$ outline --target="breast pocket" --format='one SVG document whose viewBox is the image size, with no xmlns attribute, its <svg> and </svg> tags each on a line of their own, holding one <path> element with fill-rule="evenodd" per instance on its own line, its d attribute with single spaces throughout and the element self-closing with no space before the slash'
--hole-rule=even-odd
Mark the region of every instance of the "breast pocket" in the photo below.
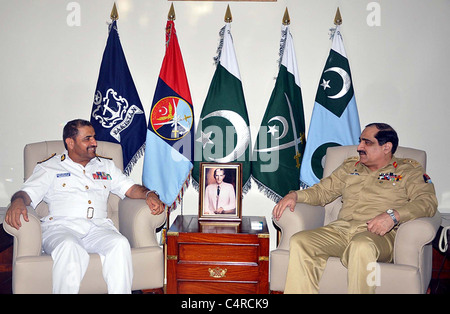
<svg viewBox="0 0 450 314">
<path fill-rule="evenodd" d="M 57 176 L 53 183 L 53 187 L 49 189 L 49 192 L 48 192 L 50 199 L 57 200 L 65 199 L 70 198 L 77 194 L 80 190 L 80 185 L 77 180 L 73 175 L 69 174 L 61 174 Z"/>
<path fill-rule="evenodd" d="M 54 187 L 52 187 L 56 190 L 63 191 L 65 191 L 73 186 L 74 179 L 71 173 L 58 173 L 57 175 L 56 173 L 56 178 L 54 182 Z"/>
<path fill-rule="evenodd" d="M 383 199 L 389 200 L 394 206 L 397 204 L 403 204 L 407 201 L 407 197 L 406 190 L 404 186 L 401 182 L 395 181 L 379 180 L 377 183 L 377 197 Z"/>
<path fill-rule="evenodd" d="M 343 191 L 343 200 L 346 200 L 359 199 L 359 196 L 363 187 L 363 183 L 365 178 L 365 176 L 359 175 L 350 175 L 349 173 L 345 179 L 345 183 L 346 185 L 344 190 Z"/>
<path fill-rule="evenodd" d="M 106 199 L 109 195 L 111 188 L 111 180 L 108 176 L 101 172 L 97 172 L 97 174 L 101 174 L 99 175 L 93 174 L 92 182 L 93 188 L 97 192 L 99 193 Z"/>
</svg>

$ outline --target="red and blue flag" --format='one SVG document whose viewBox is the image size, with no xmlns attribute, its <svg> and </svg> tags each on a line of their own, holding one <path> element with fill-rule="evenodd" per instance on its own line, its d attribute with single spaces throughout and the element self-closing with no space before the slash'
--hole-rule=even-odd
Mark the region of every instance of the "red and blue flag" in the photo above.
<svg viewBox="0 0 450 314">
<path fill-rule="evenodd" d="M 158 192 L 162 201 L 172 209 L 176 207 L 176 202 L 182 197 L 184 190 L 188 184 L 193 163 L 193 138 L 194 114 L 191 97 L 183 60 L 176 33 L 174 22 L 169 19 L 166 26 L 166 50 L 159 76 L 151 108 L 146 138 L 146 145 L 143 170 L 143 184 L 148 188 Z"/>
</svg>

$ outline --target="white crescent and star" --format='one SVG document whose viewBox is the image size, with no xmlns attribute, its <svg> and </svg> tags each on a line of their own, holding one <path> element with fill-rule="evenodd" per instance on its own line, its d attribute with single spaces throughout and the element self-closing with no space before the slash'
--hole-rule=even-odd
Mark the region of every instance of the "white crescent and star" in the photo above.
<svg viewBox="0 0 450 314">
<path fill-rule="evenodd" d="M 346 71 L 341 68 L 337 67 L 332 67 L 324 71 L 324 73 L 331 71 L 337 73 L 341 78 L 343 82 L 343 85 L 341 89 L 337 94 L 333 95 L 328 95 L 328 98 L 335 99 L 341 98 L 342 97 L 348 92 L 351 87 L 351 79 L 349 75 Z M 322 79 L 322 83 L 319 85 L 322 86 L 326 91 L 326 88 L 331 88 L 329 84 L 330 80 L 326 81 L 325 79 Z"/>
<path fill-rule="evenodd" d="M 277 137 L 275 137 L 275 133 L 279 131 L 275 125 L 271 126 L 267 126 L 269 127 L 269 129 L 268 133 L 271 133 L 275 140 L 277 140 L 281 139 L 285 137 L 287 133 L 289 128 L 287 120 L 284 117 L 280 116 L 274 116 L 276 117 L 272 117 L 268 122 L 269 123 L 275 120 L 280 122 L 283 126 L 283 131 L 281 135 Z"/>
<path fill-rule="evenodd" d="M 291 147 L 295 147 L 298 152 L 298 144 L 302 143 L 303 139 L 296 136 L 295 124 L 294 119 L 292 115 L 292 110 L 290 102 L 288 97 L 285 92 L 285 95 L 291 116 L 291 121 L 293 128 L 294 135 L 294 139 L 291 141 L 280 145 L 257 149 L 253 150 L 257 152 L 262 153 L 272 152 L 285 149 Z M 286 118 L 282 116 L 273 116 L 268 122 L 268 124 L 273 121 L 278 121 L 282 124 L 283 128 L 282 134 L 276 138 L 274 133 L 279 132 L 276 125 L 268 125 L 269 129 L 267 133 L 271 133 L 275 140 L 279 140 L 285 137 L 289 130 L 289 126 L 288 122 Z"/>
<path fill-rule="evenodd" d="M 247 124 L 243 118 L 237 113 L 233 111 L 229 110 L 219 110 L 208 114 L 202 118 L 202 121 L 211 117 L 218 117 L 223 118 L 229 121 L 233 126 L 235 130 L 237 139 L 236 145 L 234 149 L 227 155 L 221 158 L 217 158 L 207 157 L 210 161 L 221 163 L 231 162 L 237 159 L 244 154 L 250 142 L 250 130 Z M 195 141 L 201 142 L 204 149 L 207 144 L 215 144 L 210 138 L 212 134 L 212 131 L 205 133 L 201 130 L 201 136 Z"/>
</svg>

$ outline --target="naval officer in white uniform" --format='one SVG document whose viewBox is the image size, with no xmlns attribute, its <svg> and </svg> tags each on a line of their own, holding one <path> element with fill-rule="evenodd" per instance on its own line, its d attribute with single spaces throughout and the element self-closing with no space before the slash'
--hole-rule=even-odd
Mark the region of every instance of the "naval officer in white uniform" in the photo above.
<svg viewBox="0 0 450 314">
<path fill-rule="evenodd" d="M 114 165 L 113 161 L 96 155 L 95 131 L 89 121 L 77 119 L 67 123 L 63 131 L 63 138 L 66 151 L 38 164 L 33 173 L 20 190 L 13 195 L 10 206 L 5 217 L 5 222 L 17 229 L 21 227 L 20 216 L 23 215 L 25 221 L 29 221 L 26 206 L 36 207 L 43 199 L 49 206 L 49 215 L 42 218 L 42 238 L 44 251 L 53 257 L 53 293 L 77 293 L 82 279 L 89 263 L 89 253 L 99 253 L 102 259 L 103 275 L 108 287 L 108 293 L 130 293 L 133 274 L 130 247 L 127 239 L 121 235 L 107 216 L 107 200 L 110 192 L 124 198 L 145 199 L 152 214 L 158 215 L 164 212 L 164 204 L 160 201 L 156 192 L 150 191 L 143 186 L 135 184 Z"/>
</svg>

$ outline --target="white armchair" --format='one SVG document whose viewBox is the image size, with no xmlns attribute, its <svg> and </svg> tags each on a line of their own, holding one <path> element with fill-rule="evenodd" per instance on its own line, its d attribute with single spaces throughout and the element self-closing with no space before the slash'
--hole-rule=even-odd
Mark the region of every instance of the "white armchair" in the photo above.
<svg viewBox="0 0 450 314">
<path fill-rule="evenodd" d="M 131 247 L 134 276 L 131 290 L 151 290 L 162 293 L 164 280 L 164 261 L 163 250 L 159 245 L 156 236 L 156 230 L 164 224 L 166 217 L 165 213 L 158 215 L 152 215 L 145 201 L 126 198 L 122 200 L 115 195 L 111 194 L 108 200 L 108 216 L 123 235 L 129 240 Z M 12 287 L 14 293 L 52 293 L 52 268 L 53 262 L 51 257 L 42 252 L 42 243 L 40 219 L 48 214 L 48 205 L 42 202 L 35 209 L 28 206 L 29 222 L 25 222 L 22 217 L 22 227 L 18 230 L 3 222 L 4 230 L 14 237 Z M 31 175 L 36 163 L 50 156 L 54 153 L 61 153 L 64 149 L 63 141 L 49 141 L 30 144 L 26 145 L 24 151 L 24 175 L 25 180 Z M 102 275 L 102 267 L 99 254 L 90 254 L 90 262 L 86 273 L 81 283 L 80 293 L 107 293 L 107 287 Z M 97 154 L 111 157 L 119 168 L 123 169 L 121 145 L 106 142 L 98 141 Z"/>
<path fill-rule="evenodd" d="M 380 267 L 381 285 L 377 287 L 376 293 L 425 293 L 430 282 L 432 269 L 432 248 L 431 243 L 435 236 L 441 222 L 441 217 L 438 211 L 435 216 L 430 218 L 420 218 L 401 224 L 397 232 L 394 247 L 394 263 L 377 263 Z M 273 219 L 274 223 L 281 229 L 281 237 L 277 248 L 270 253 L 270 291 L 275 292 L 284 292 L 289 256 L 289 241 L 292 235 L 302 230 L 313 229 L 327 224 L 332 221 L 336 220 L 341 207 L 341 197 L 324 207 L 308 205 L 299 203 L 293 212 L 286 210 L 278 221 Z M 337 257 L 330 257 L 319 284 L 319 293 L 347 293 L 347 270 Z M 329 148 L 327 151 L 323 177 L 327 176 L 347 158 L 356 155 L 356 146 L 340 146 Z M 395 156 L 403 158 L 411 158 L 417 160 L 425 169 L 426 165 L 426 152 L 410 148 L 398 147 Z"/>
</svg>

